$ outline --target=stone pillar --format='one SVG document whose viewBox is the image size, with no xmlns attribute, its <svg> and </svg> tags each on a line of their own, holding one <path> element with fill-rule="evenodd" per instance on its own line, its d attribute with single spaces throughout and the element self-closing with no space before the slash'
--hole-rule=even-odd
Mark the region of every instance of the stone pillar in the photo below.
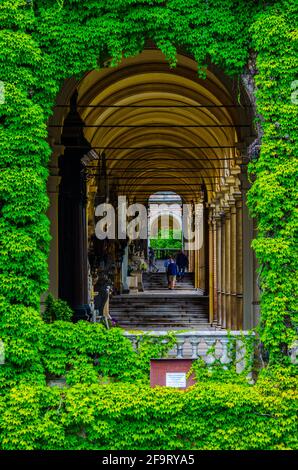
<svg viewBox="0 0 298 470">
<path fill-rule="evenodd" d="M 209 216 L 208 222 L 209 250 L 209 283 L 209 322 L 212 324 L 214 321 L 214 291 L 213 280 L 214 282 L 213 273 L 213 225 L 212 220 Z"/>
<path fill-rule="evenodd" d="M 210 281 L 209 273 L 209 269 L 210 265 L 209 260 L 209 249 L 210 251 L 209 244 L 209 211 L 208 204 L 206 203 L 204 204 L 203 217 L 203 221 L 204 235 L 203 246 L 201 251 L 203 251 L 202 277 L 204 278 L 204 293 L 205 295 L 209 295 L 209 279 Z M 209 300 L 210 302 L 210 297 Z"/>
<path fill-rule="evenodd" d="M 213 288 L 214 316 L 213 321 L 216 325 L 218 322 L 218 316 L 217 311 L 218 313 L 217 300 L 217 250 L 216 227 L 216 223 L 213 216 L 212 220 L 213 248 L 213 263 L 212 267 L 213 273 Z"/>
<path fill-rule="evenodd" d="M 222 216 L 221 225 L 221 302 L 221 326 L 222 328 L 226 328 L 226 302 L 225 289 L 226 283 L 225 285 L 226 273 L 225 267 L 226 263 L 226 254 L 225 256 L 226 250 L 225 237 L 226 233 L 225 228 L 225 215 L 223 212 Z"/>
<path fill-rule="evenodd" d="M 124 250 L 124 253 L 121 266 L 121 293 L 129 293 L 128 276 L 128 245 L 127 245 Z"/>
<path fill-rule="evenodd" d="M 193 252 L 193 264 L 194 274 L 195 288 L 199 288 L 199 250 L 196 248 Z M 191 215 L 191 218 L 188 229 L 188 235 L 192 232 L 193 228 L 196 232 L 197 228 L 195 222 L 196 215 L 194 211 L 193 211 Z M 196 235 L 198 235 L 197 232 Z"/>
<path fill-rule="evenodd" d="M 236 227 L 237 223 L 236 218 L 236 210 L 235 201 L 232 201 L 230 209 L 231 215 L 231 232 L 230 245 L 231 249 L 230 266 L 230 292 L 231 290 L 230 302 L 231 329 L 238 329 L 237 318 L 237 307 L 236 303 L 237 301 L 236 297 L 237 289 L 236 282 L 237 284 L 237 265 L 236 267 L 237 259 L 236 232 Z"/>
<path fill-rule="evenodd" d="M 82 178 L 81 169 L 80 155 L 74 154 L 66 149 L 64 155 L 60 157 L 60 169 L 61 179 L 59 200 L 59 297 L 68 302 L 75 312 L 75 320 L 86 319 L 89 312 L 88 301 L 88 274 L 87 251 L 87 230 L 86 201 L 84 188 L 85 184 Z"/>
<path fill-rule="evenodd" d="M 49 198 L 49 207 L 47 213 L 47 215 L 50 221 L 50 232 L 51 236 L 49 257 L 48 261 L 49 277 L 49 292 L 53 294 L 57 298 L 59 294 L 59 257 L 58 252 L 59 248 L 58 237 L 58 206 L 59 186 L 61 179 L 59 175 L 59 171 L 57 158 L 53 156 L 51 165 L 49 169 L 50 173 L 47 184 L 47 190 Z"/>
<path fill-rule="evenodd" d="M 191 272 L 195 273 L 195 250 L 187 250 L 187 254 L 189 262 L 189 272 Z"/>
<path fill-rule="evenodd" d="M 243 220 L 243 329 L 250 329 L 256 325 L 254 325 L 253 298 L 253 285 L 254 275 L 253 256 L 253 252 L 251 247 L 251 243 L 253 238 L 253 223 L 252 219 L 250 219 L 246 202 L 246 195 L 244 192 L 243 197 L 243 204 L 242 208 Z"/>
<path fill-rule="evenodd" d="M 242 237 L 243 233 L 242 226 L 242 196 L 240 192 L 235 198 L 236 200 L 236 226 L 237 224 L 236 233 L 236 249 L 237 253 L 236 260 L 236 270 L 237 274 L 236 281 L 236 309 L 237 325 L 236 329 L 243 329 L 243 242 Z"/>
<path fill-rule="evenodd" d="M 217 281 L 216 279 L 217 303 L 217 321 L 220 326 L 222 322 L 222 303 L 221 288 L 222 290 L 221 279 L 222 268 L 221 266 L 222 262 L 222 258 L 221 233 L 222 233 L 221 226 L 221 219 L 220 215 L 216 215 L 215 219 L 216 227 L 216 275 Z"/>
<path fill-rule="evenodd" d="M 206 239 L 206 233 L 205 218 L 204 214 L 205 212 L 205 208 L 203 208 L 198 204 L 193 215 L 193 220 L 194 228 L 198 242 L 195 246 L 194 254 L 195 264 L 195 287 L 201 289 L 205 295 L 209 295 L 206 291 L 205 267 L 206 257 L 206 248 L 205 248 L 208 243 Z"/>
<path fill-rule="evenodd" d="M 231 279 L 231 248 L 230 244 L 231 234 L 231 216 L 229 207 L 225 207 L 225 321 L 223 327 L 231 329 L 231 308 L 230 303 L 231 283 L 230 285 Z"/>
<path fill-rule="evenodd" d="M 59 198 L 59 297 L 67 301 L 74 311 L 74 320 L 87 319 L 91 309 L 88 304 L 88 265 L 87 216 L 86 211 L 87 199 L 86 180 L 81 159 L 90 151 L 90 145 L 84 136 L 84 124 L 76 108 L 77 94 L 75 91 L 70 101 L 70 111 L 64 122 L 64 126 L 60 142 L 65 146 L 64 154 L 59 157 L 59 167 L 61 179 Z"/>
</svg>

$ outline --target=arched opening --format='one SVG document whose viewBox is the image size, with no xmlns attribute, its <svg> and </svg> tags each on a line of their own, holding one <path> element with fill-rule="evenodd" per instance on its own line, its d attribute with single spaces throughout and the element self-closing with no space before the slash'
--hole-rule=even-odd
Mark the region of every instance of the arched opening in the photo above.
<svg viewBox="0 0 298 470">
<path fill-rule="evenodd" d="M 75 310 L 77 318 L 85 318 L 89 311 L 91 291 L 108 284 L 113 286 L 114 295 L 129 295 L 128 269 L 133 256 L 138 256 L 140 263 L 147 260 L 148 238 L 129 241 L 126 235 L 119 238 L 119 198 L 125 198 L 127 206 L 137 204 L 144 206 L 148 212 L 149 196 L 167 191 L 178 194 L 185 205 L 189 207 L 187 229 L 198 237 L 186 247 L 189 257 L 189 270 L 194 273 L 194 289 L 208 301 L 208 324 L 223 328 L 239 329 L 253 326 L 257 322 L 258 294 L 255 279 L 255 260 L 249 245 L 253 235 L 253 223 L 248 217 L 245 201 L 247 186 L 245 150 L 253 137 L 251 105 L 243 89 L 213 66 L 208 67 L 206 79 L 198 78 L 196 61 L 180 53 L 176 69 L 171 69 L 160 51 L 149 48 L 136 57 L 124 60 L 118 67 L 88 72 L 78 83 L 74 78 L 67 81 L 57 100 L 55 112 L 50 124 L 50 135 L 53 145 L 50 185 L 51 207 L 49 213 L 52 224 L 52 241 L 50 265 L 51 291 L 68 301 Z M 107 201 L 114 207 L 116 224 L 115 239 L 99 240 L 96 234 L 96 208 Z M 134 287 L 139 292 L 143 289 L 140 277 Z"/>
<path fill-rule="evenodd" d="M 164 269 L 163 262 L 171 255 L 175 256 L 178 251 L 183 249 L 183 228 L 182 205 L 182 200 L 180 196 L 172 191 L 161 191 L 153 194 L 149 197 L 148 226 L 148 246 L 155 251 L 155 257 L 159 262 L 160 269 Z"/>
</svg>

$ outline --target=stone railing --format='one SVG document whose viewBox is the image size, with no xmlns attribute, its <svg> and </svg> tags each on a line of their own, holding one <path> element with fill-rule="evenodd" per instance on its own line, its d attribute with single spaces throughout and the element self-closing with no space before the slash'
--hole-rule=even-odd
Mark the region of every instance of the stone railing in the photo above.
<svg viewBox="0 0 298 470">
<path fill-rule="evenodd" d="M 241 373 L 247 366 L 246 361 L 252 359 L 247 357 L 246 339 L 255 337 L 253 333 L 246 331 L 232 331 L 228 332 L 224 330 L 220 331 L 198 330 L 197 331 L 179 332 L 175 332 L 176 340 L 176 345 L 168 354 L 167 358 L 180 359 L 196 359 L 201 358 L 207 365 L 211 366 L 216 361 L 220 361 L 224 369 L 234 360 L 237 373 Z M 151 331 L 149 332 L 132 333 L 126 332 L 125 334 L 131 341 L 136 350 L 138 347 L 139 341 L 144 334 L 155 337 L 167 335 L 168 331 Z M 230 352 L 233 348 L 235 352 L 234 358 L 230 357 Z M 234 345 L 234 348 L 229 347 Z"/>
<path fill-rule="evenodd" d="M 291 362 L 293 363 L 291 364 L 297 364 L 298 362 L 298 357 L 297 359 L 298 353 L 298 340 L 295 340 L 292 345 L 289 352 Z"/>
</svg>

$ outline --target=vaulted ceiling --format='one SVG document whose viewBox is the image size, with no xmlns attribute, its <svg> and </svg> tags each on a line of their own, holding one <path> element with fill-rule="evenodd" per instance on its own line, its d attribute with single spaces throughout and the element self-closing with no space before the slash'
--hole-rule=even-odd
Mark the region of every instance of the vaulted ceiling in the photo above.
<svg viewBox="0 0 298 470">
<path fill-rule="evenodd" d="M 134 58 L 124 60 L 119 66 L 90 71 L 78 82 L 70 78 L 56 101 L 60 103 L 67 103 L 74 89 L 78 90 L 78 110 L 86 126 L 84 133 L 86 138 L 98 153 L 105 152 L 108 174 L 111 182 L 117 185 L 120 194 L 133 195 L 139 200 L 145 200 L 156 191 L 167 190 L 175 191 L 185 200 L 196 200 L 200 198 L 203 184 L 206 188 L 209 200 L 213 198 L 215 191 L 220 191 L 225 177 L 230 175 L 232 168 L 237 174 L 239 159 L 239 145 L 252 133 L 251 122 L 251 111 L 248 100 L 237 81 L 228 78 L 212 66 L 208 68 L 206 79 L 199 78 L 195 61 L 184 55 L 178 55 L 178 62 L 175 68 L 170 68 L 161 52 L 150 48 Z M 53 122 L 62 124 L 67 111 L 62 108 L 54 114 Z M 55 134 L 54 140 L 59 142 L 59 135 Z M 241 105 L 237 102 L 240 95 Z"/>
</svg>

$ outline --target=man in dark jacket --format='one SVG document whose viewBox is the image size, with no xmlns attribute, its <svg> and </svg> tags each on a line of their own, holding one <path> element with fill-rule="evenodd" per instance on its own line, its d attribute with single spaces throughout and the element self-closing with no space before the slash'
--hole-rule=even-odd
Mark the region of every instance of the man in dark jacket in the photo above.
<svg viewBox="0 0 298 470">
<path fill-rule="evenodd" d="M 178 271 L 177 266 L 173 258 L 170 258 L 169 263 L 167 268 L 168 282 L 168 288 L 172 290 L 175 288 L 176 278 Z"/>
<path fill-rule="evenodd" d="M 177 254 L 176 261 L 178 269 L 178 280 L 182 280 L 184 276 L 185 272 L 185 271 L 188 267 L 188 259 L 184 252 L 182 250 Z"/>
</svg>

